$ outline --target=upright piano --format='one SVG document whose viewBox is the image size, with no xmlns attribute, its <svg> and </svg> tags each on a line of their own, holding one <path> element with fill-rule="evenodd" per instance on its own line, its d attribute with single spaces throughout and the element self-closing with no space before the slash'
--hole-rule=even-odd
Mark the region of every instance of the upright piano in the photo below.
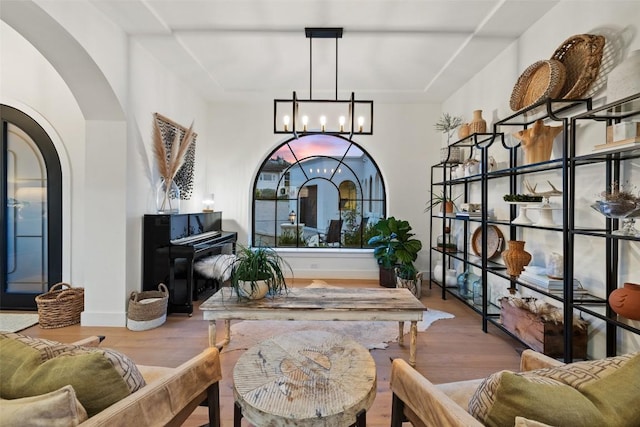
<svg viewBox="0 0 640 427">
<path fill-rule="evenodd" d="M 164 283 L 169 290 L 168 313 L 186 313 L 192 316 L 194 293 L 194 262 L 203 257 L 223 253 L 234 253 L 238 233 L 221 230 L 222 212 L 202 212 L 183 214 L 145 214 L 143 221 L 143 290 L 158 290 L 158 283 Z"/>
</svg>

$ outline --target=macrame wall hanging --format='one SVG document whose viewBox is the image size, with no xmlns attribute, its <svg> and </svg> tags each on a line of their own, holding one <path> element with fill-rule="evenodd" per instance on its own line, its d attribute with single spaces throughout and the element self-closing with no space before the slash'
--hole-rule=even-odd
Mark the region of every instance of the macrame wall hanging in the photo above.
<svg viewBox="0 0 640 427">
<path fill-rule="evenodd" d="M 173 180 L 177 185 L 180 190 L 180 199 L 187 200 L 191 198 L 193 187 L 193 180 L 195 161 L 195 147 L 197 134 L 193 131 L 192 136 L 192 141 L 188 149 L 185 153 L 183 163 Z M 163 116 L 158 113 L 154 113 L 155 126 L 157 126 L 164 144 L 166 153 L 167 159 L 171 158 L 172 154 L 171 150 L 176 136 L 176 132 L 179 132 L 181 142 L 188 130 L 188 129 Z"/>
</svg>

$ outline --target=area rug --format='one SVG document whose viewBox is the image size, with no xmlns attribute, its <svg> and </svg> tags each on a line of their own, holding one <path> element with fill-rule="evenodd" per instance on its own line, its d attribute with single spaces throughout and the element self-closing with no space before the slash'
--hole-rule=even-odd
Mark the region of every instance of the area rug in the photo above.
<svg viewBox="0 0 640 427">
<path fill-rule="evenodd" d="M 279 334 L 297 331 L 318 330 L 340 334 L 350 337 L 369 349 L 384 349 L 388 347 L 388 343 L 397 341 L 399 331 L 397 322 L 389 321 L 281 321 L 246 320 L 231 325 L 231 342 L 223 349 L 222 353 L 240 350 L 245 350 L 259 342 Z M 434 322 L 441 319 L 455 318 L 451 313 L 434 310 L 425 310 L 422 321 L 418 322 L 418 331 L 423 332 Z M 404 323 L 405 342 L 408 342 L 409 322 Z"/>
<path fill-rule="evenodd" d="M 38 314 L 26 313 L 0 313 L 0 331 L 7 332 L 17 332 L 37 324 L 39 319 Z"/>
</svg>

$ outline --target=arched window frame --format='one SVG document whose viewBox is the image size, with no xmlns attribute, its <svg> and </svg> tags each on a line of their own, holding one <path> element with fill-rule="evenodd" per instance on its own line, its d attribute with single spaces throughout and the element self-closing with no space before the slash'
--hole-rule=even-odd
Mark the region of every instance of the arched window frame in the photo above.
<svg viewBox="0 0 640 427">
<path fill-rule="evenodd" d="M 252 199 L 252 221 L 251 238 L 252 246 L 292 247 L 316 250 L 336 246 L 347 249 L 359 249 L 368 248 L 367 241 L 372 227 L 378 219 L 386 217 L 386 192 L 381 173 L 375 161 L 364 148 L 357 143 L 339 135 L 323 135 L 323 138 L 335 138 L 336 146 L 346 146 L 341 154 L 326 155 L 322 151 L 299 156 L 291 145 L 297 142 L 312 142 L 317 135 L 307 135 L 299 138 L 293 137 L 282 142 L 267 155 L 260 166 L 254 179 Z M 299 215 L 303 209 L 301 205 L 301 193 L 308 190 L 307 185 L 315 181 L 326 182 L 334 188 L 337 194 L 338 218 L 343 221 L 342 238 L 340 244 L 324 245 L 321 239 L 329 227 L 317 223 L 313 226 L 303 225 Z M 261 182 L 264 186 L 263 173 L 274 173 L 264 167 L 270 162 L 280 162 L 282 166 L 275 193 L 271 191 L 267 197 L 259 197 Z M 272 224 L 258 233 L 257 204 L 261 201 L 274 202 Z M 370 162 L 374 174 L 362 176 L 349 163 L 349 153 L 354 149 L 361 153 L 363 163 Z M 311 161 L 322 162 L 335 162 L 336 166 L 325 176 L 313 176 L 305 170 L 304 164 Z M 340 200 L 340 187 L 346 182 L 351 182 L 355 188 L 356 199 Z M 291 173 L 299 170 L 303 177 L 302 181 L 296 183 L 295 193 L 285 193 L 290 187 Z M 290 242 L 281 244 L 284 225 L 292 231 Z M 292 162 L 287 162 L 279 157 L 273 158 L 285 148 Z M 289 209 L 292 205 L 295 216 L 294 223 L 290 227 L 286 222 L 291 217 Z M 339 180 L 339 175 L 342 170 L 355 179 Z M 371 214 L 374 204 L 378 209 L 371 219 L 364 213 Z M 343 209 L 354 201 L 356 209 Z M 371 182 L 377 182 L 378 194 L 372 186 Z M 318 234 L 319 242 L 315 242 L 314 232 Z M 265 239 L 265 232 L 269 235 Z"/>
</svg>

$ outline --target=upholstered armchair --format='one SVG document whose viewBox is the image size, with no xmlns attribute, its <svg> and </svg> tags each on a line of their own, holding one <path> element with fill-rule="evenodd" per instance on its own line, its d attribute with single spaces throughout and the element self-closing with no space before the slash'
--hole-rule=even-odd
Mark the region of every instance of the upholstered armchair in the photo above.
<svg viewBox="0 0 640 427">
<path fill-rule="evenodd" d="M 115 351 L 96 347 L 101 340 L 97 337 L 91 337 L 71 345 L 14 334 L 4 333 L 0 337 L 0 355 L 3 362 L 2 376 L 0 407 L 3 419 L 0 425 L 15 425 L 10 419 L 25 421 L 30 425 L 130 426 L 181 426 L 198 405 L 207 403 L 209 411 L 209 426 L 220 427 L 219 402 L 219 382 L 222 376 L 218 348 L 208 348 L 176 368 L 136 365 L 127 357 Z"/>
<path fill-rule="evenodd" d="M 447 427 L 451 426 L 468 427 L 488 425 L 495 426 L 524 426 L 571 425 L 596 426 L 631 425 L 640 418 L 640 407 L 636 400 L 640 392 L 640 384 L 628 378 L 640 378 L 640 353 L 636 353 L 597 360 L 566 364 L 531 350 L 525 350 L 522 354 L 519 374 L 506 371 L 498 372 L 484 379 L 480 379 L 435 385 L 401 359 L 395 359 L 392 364 L 390 385 L 393 393 L 391 427 L 400 427 L 404 421 L 410 421 L 413 426 Z"/>
</svg>

